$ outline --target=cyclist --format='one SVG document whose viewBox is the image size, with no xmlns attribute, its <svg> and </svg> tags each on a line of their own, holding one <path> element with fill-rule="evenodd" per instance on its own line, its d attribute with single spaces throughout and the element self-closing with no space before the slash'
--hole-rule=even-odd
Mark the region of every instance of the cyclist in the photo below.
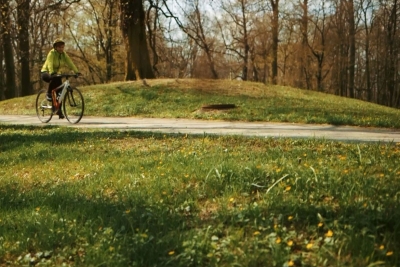
<svg viewBox="0 0 400 267">
<path fill-rule="evenodd" d="M 53 42 L 53 48 L 48 54 L 45 62 L 41 70 L 41 77 L 43 81 L 49 83 L 48 90 L 46 97 L 48 101 L 52 101 L 52 95 L 51 91 L 62 84 L 62 78 L 54 75 L 60 74 L 63 69 L 68 68 L 72 70 L 75 74 L 80 75 L 80 73 L 77 68 L 74 64 L 69 56 L 64 52 L 65 43 L 62 39 L 58 38 Z M 57 116 L 58 114 L 60 119 L 63 119 L 64 117 L 61 110 L 61 105 L 57 112 Z"/>
</svg>

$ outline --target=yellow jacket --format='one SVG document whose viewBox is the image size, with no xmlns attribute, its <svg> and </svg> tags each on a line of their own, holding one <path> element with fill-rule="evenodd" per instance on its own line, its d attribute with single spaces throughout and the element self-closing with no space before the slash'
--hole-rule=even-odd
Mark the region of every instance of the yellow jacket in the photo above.
<svg viewBox="0 0 400 267">
<path fill-rule="evenodd" d="M 41 70 L 41 72 L 47 72 L 51 74 L 56 73 L 61 73 L 67 67 L 72 70 L 73 70 L 75 74 L 79 72 L 77 68 L 73 63 L 69 56 L 64 52 L 63 53 L 59 53 L 54 49 L 52 49 L 48 54 L 45 62 Z"/>
</svg>

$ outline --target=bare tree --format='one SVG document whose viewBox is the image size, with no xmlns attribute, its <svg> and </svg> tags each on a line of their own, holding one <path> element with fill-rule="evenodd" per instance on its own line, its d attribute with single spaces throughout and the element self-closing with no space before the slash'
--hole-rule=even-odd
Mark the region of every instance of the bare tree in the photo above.
<svg viewBox="0 0 400 267">
<path fill-rule="evenodd" d="M 211 32 L 205 28 L 205 23 L 210 19 L 206 17 L 200 7 L 200 4 L 198 0 L 195 0 L 189 3 L 188 7 L 184 8 L 183 9 L 181 5 L 181 11 L 186 20 L 183 22 L 175 15 L 171 11 L 167 5 L 165 5 L 168 11 L 167 17 L 173 17 L 176 22 L 182 31 L 186 33 L 196 44 L 203 51 L 205 55 L 212 74 L 212 78 L 218 79 L 218 75 L 214 58 L 214 42 L 215 40 L 211 37 L 207 36 L 206 32 Z"/>
<path fill-rule="evenodd" d="M 21 96 L 25 96 L 29 95 L 33 93 L 31 82 L 30 63 L 30 53 L 29 30 L 30 4 L 30 0 L 17 0 L 17 19 L 18 31 L 19 55 L 21 69 L 20 73 L 21 85 Z"/>
<path fill-rule="evenodd" d="M 358 56 L 365 61 L 364 72 L 366 74 L 361 74 L 360 81 L 358 85 L 361 91 L 366 91 L 367 95 L 366 98 L 368 101 L 372 101 L 374 96 L 372 85 L 371 77 L 370 48 L 370 42 L 372 26 L 375 15 L 372 11 L 373 11 L 373 0 L 361 0 L 359 5 L 361 14 L 361 20 L 363 23 L 363 27 L 364 35 L 363 39 L 364 47 L 364 52 L 365 50 L 364 56 Z"/>
<path fill-rule="evenodd" d="M 16 84 L 16 77 L 14 57 L 14 52 L 12 44 L 11 33 L 12 28 L 10 16 L 11 12 L 10 7 L 10 2 L 7 0 L 0 0 L 0 10 L 2 15 L 2 19 L 3 35 L 2 34 L 3 43 L 4 61 L 6 73 L 6 79 L 5 84 L 6 88 L 5 93 L 5 97 L 8 99 L 13 98 L 18 96 Z"/>
<path fill-rule="evenodd" d="M 254 44 L 252 41 L 253 35 L 253 27 L 254 23 L 251 18 L 256 13 L 260 11 L 259 6 L 255 2 L 243 0 L 237 0 L 233 1 L 226 1 L 221 3 L 222 10 L 227 14 L 226 21 L 219 21 L 218 24 L 221 31 L 226 49 L 233 55 L 239 58 L 241 62 L 241 71 L 240 76 L 242 80 L 248 80 L 249 75 L 250 53 Z"/>
<path fill-rule="evenodd" d="M 106 64 L 106 82 L 110 81 L 113 76 L 113 64 L 114 58 L 113 53 L 115 41 L 113 40 L 115 35 L 115 30 L 117 23 L 116 11 L 117 9 L 116 3 L 114 1 L 110 0 L 101 1 L 101 3 L 92 0 L 88 0 L 88 2 L 92 8 L 94 19 L 96 23 L 96 34 L 95 38 L 105 58 Z"/>
<path fill-rule="evenodd" d="M 329 24 L 327 21 L 327 16 L 325 4 L 324 0 L 316 11 L 315 17 L 310 21 L 312 24 L 312 36 L 310 36 L 311 40 L 308 39 L 307 43 L 316 61 L 316 66 L 315 75 L 317 83 L 316 87 L 318 91 L 324 91 L 323 81 L 329 72 L 330 69 L 324 70 L 324 66 L 326 54 L 327 37 L 329 30 Z"/>
<path fill-rule="evenodd" d="M 155 78 L 155 76 L 151 65 L 147 43 L 147 38 L 145 26 L 145 14 L 142 0 L 120 0 L 120 12 L 121 28 L 124 40 L 127 55 L 125 65 L 125 80 L 134 80 L 146 78 Z"/>
<path fill-rule="evenodd" d="M 3 60 L 3 41 L 1 37 L 0 39 L 0 101 L 5 99 L 4 90 L 4 75 Z M 3 36 L 4 29 L 1 22 L 0 23 L 0 36 Z M 0 22 L 2 19 L 1 14 L 0 16 Z"/>
<path fill-rule="evenodd" d="M 270 0 L 270 3 L 272 7 L 272 78 L 272 82 L 273 84 L 277 84 L 278 71 L 278 52 L 279 32 L 279 0 Z"/>
</svg>

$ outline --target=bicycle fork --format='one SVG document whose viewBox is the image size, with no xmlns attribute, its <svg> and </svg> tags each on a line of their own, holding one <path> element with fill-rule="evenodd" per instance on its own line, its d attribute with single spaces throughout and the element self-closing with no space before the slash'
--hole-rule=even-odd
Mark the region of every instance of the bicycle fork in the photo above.
<svg viewBox="0 0 400 267">
<path fill-rule="evenodd" d="M 57 99 L 57 93 L 58 89 L 56 88 L 52 90 L 52 94 L 53 106 L 55 109 L 54 108 L 53 112 L 58 112 L 61 107 L 62 99 L 63 101 L 66 92 L 65 88 L 63 88 L 59 97 L 59 99 Z"/>
</svg>

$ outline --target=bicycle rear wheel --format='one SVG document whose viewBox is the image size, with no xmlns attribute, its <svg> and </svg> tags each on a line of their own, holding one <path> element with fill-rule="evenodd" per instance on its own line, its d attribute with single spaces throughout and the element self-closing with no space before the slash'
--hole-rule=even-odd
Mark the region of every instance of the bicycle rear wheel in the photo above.
<svg viewBox="0 0 400 267">
<path fill-rule="evenodd" d="M 63 108 L 64 114 L 67 119 L 69 122 L 74 124 L 78 123 L 81 119 L 83 115 L 84 111 L 84 101 L 83 97 L 81 93 L 77 88 L 69 87 L 68 89 L 67 87 L 67 92 L 65 95 L 63 103 Z"/>
<path fill-rule="evenodd" d="M 43 89 L 38 92 L 36 100 L 36 113 L 38 117 L 41 122 L 46 123 L 50 121 L 53 115 L 53 111 L 52 102 L 47 100 L 46 97 L 47 89 Z"/>
</svg>

